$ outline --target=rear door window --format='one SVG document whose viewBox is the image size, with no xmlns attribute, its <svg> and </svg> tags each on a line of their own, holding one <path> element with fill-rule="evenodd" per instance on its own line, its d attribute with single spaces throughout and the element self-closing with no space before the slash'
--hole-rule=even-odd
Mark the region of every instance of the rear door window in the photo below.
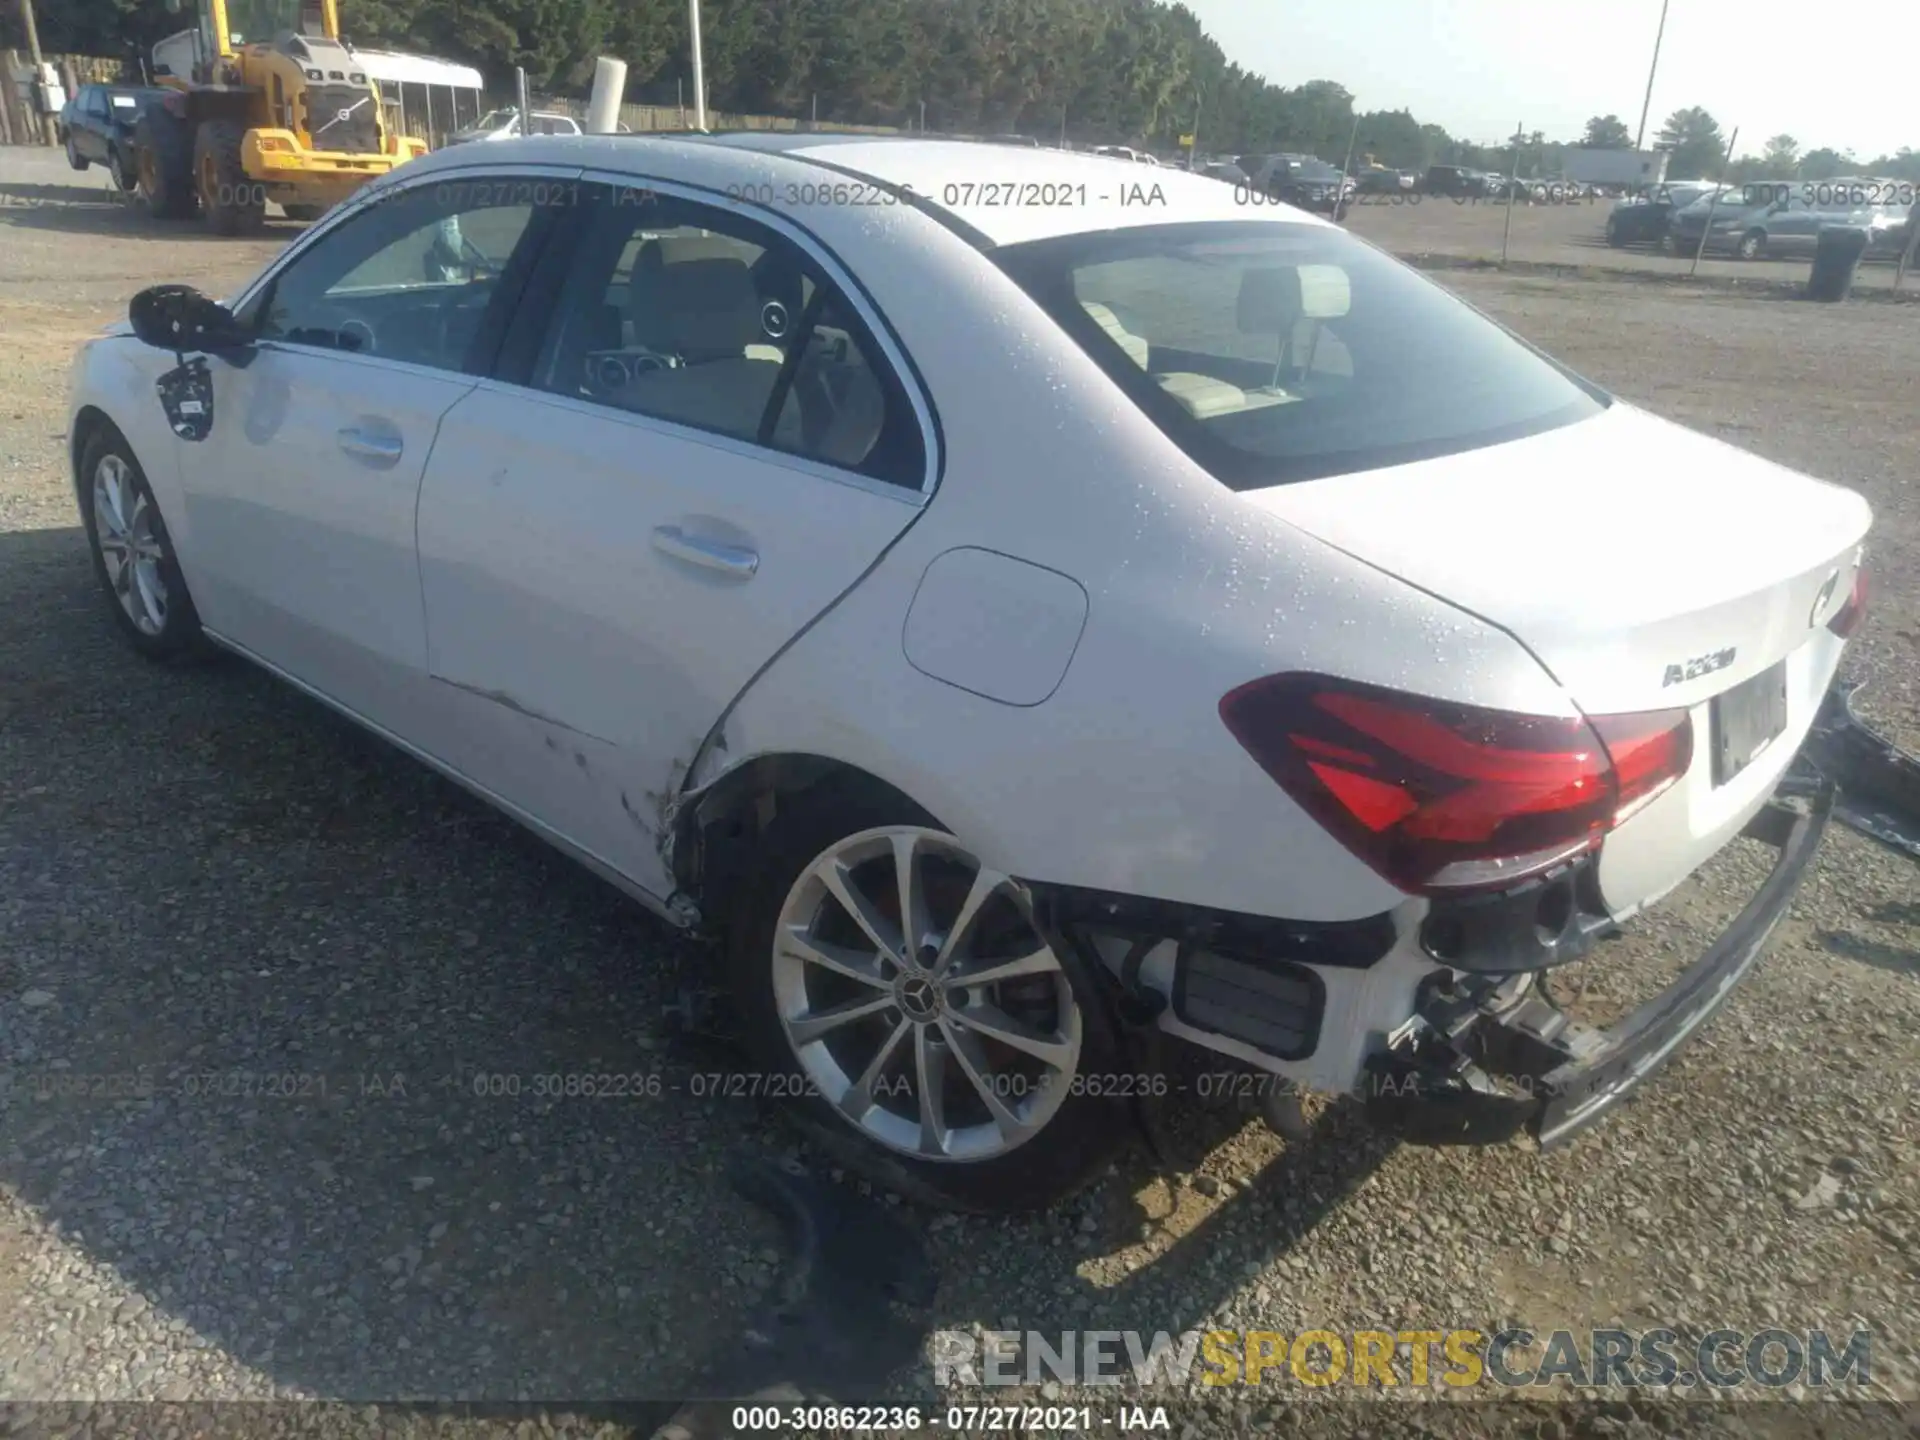
<svg viewBox="0 0 1920 1440">
<path fill-rule="evenodd" d="M 907 488 L 923 486 L 927 461 L 922 432 L 906 391 L 853 305 L 812 256 L 787 236 L 740 211 L 642 190 L 594 184 L 582 188 L 587 202 L 580 240 L 530 372 L 530 382 L 541 390 L 779 450 Z"/>
</svg>

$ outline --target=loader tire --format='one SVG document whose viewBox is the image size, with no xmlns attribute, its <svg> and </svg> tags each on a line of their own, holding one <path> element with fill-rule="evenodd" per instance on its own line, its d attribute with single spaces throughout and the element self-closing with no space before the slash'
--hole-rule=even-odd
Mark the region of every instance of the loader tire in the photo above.
<svg viewBox="0 0 1920 1440">
<path fill-rule="evenodd" d="M 135 133 L 135 190 L 148 216 L 158 219 L 191 219 L 199 205 L 193 184 L 193 127 L 158 104 L 146 108 L 137 122 Z"/>
<path fill-rule="evenodd" d="M 217 235 L 257 234 L 265 225 L 265 186 L 246 175 L 241 160 L 241 148 L 247 127 L 232 120 L 209 120 L 200 126 L 194 139 L 194 172 L 199 201 L 209 228 Z"/>
</svg>

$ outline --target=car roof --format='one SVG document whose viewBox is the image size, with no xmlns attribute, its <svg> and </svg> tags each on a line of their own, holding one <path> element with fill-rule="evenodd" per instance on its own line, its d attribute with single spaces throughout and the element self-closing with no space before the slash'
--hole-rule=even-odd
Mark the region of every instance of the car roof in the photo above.
<svg viewBox="0 0 1920 1440">
<path fill-rule="evenodd" d="M 1250 210 L 1236 202 L 1235 192 L 1202 175 L 1166 167 L 1147 171 L 1125 171 L 1101 156 L 982 142 L 911 137 L 754 131 L 712 135 L 601 135 L 517 137 L 488 146 L 483 156 L 464 146 L 434 152 L 390 173 L 397 178 L 427 169 L 523 164 L 574 166 L 692 184 L 738 194 L 745 183 L 818 185 L 853 180 L 912 190 L 922 208 L 987 247 L 1097 231 L 1167 223 L 1261 219 L 1315 226 L 1330 223 L 1297 211 Z"/>
</svg>

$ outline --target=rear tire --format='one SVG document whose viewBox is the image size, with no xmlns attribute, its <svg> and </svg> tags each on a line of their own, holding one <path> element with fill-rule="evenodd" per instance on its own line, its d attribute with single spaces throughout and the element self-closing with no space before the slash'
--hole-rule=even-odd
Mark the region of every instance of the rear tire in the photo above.
<svg viewBox="0 0 1920 1440">
<path fill-rule="evenodd" d="M 876 978 L 853 980 L 837 968 L 798 958 L 791 936 L 838 936 L 828 947 L 842 956 L 873 950 L 821 876 L 836 872 L 878 912 L 881 929 L 899 929 L 898 872 L 890 848 L 897 836 L 912 838 L 919 912 L 942 944 L 971 888 L 968 853 L 929 817 L 906 804 L 828 785 L 799 797 L 772 820 L 728 906 L 728 975 L 766 1091 L 783 1097 L 788 1116 L 829 1156 L 873 1182 L 924 1204 L 977 1213 L 1001 1213 L 1047 1207 L 1080 1187 L 1127 1136 L 1133 1092 L 1117 1095 L 1120 1047 L 1104 991 L 1068 947 L 1052 945 L 1032 929 L 1024 888 L 1009 884 L 992 892 L 946 971 L 937 970 L 932 945 L 922 946 L 911 969 L 865 954 Z M 895 1007 L 832 1030 L 832 1040 L 794 1043 L 794 1028 L 847 1002 L 886 1005 L 891 983 Z M 1036 1060 L 974 1028 L 1011 1020 L 1032 1040 L 1059 1047 L 1053 1060 Z M 1017 954 L 1037 963 L 1016 977 L 969 985 L 956 978 Z M 870 1084 L 863 1118 L 848 1082 L 857 1070 Z M 993 1113 L 987 1095 L 1003 1100 L 1012 1128 Z M 928 1147 L 928 1133 L 938 1134 L 937 1149 L 973 1155 L 956 1159 Z M 937 1079 L 923 1088 L 923 1064 Z M 915 1005 L 937 1013 L 917 1020 Z"/>
<path fill-rule="evenodd" d="M 265 225 L 265 187 L 247 175 L 241 161 L 241 148 L 247 127 L 231 120 L 210 120 L 200 125 L 194 140 L 194 173 L 199 202 L 213 233 L 226 236 L 258 233 Z"/>
<path fill-rule="evenodd" d="M 117 189 L 123 194 L 131 194 L 137 190 L 138 182 L 137 166 L 122 143 L 116 142 L 110 150 L 109 169 Z"/>
<path fill-rule="evenodd" d="M 159 104 L 146 107 L 135 125 L 136 192 L 149 217 L 157 219 L 190 219 L 199 205 L 193 185 L 194 128 Z"/>
</svg>

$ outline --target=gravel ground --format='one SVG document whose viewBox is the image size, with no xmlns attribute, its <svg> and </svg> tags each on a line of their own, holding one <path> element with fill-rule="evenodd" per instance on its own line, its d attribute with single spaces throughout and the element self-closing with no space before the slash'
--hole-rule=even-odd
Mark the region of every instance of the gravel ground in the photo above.
<svg viewBox="0 0 1920 1440">
<path fill-rule="evenodd" d="M 690 1076 L 717 1062 L 675 1038 L 665 1010 L 705 958 L 632 905 L 424 770 L 237 663 L 170 673 L 136 663 L 115 641 L 93 585 L 60 451 L 71 346 L 153 279 L 182 279 L 219 294 L 248 275 L 283 237 L 235 244 L 140 222 L 53 157 L 0 154 L 0 683 L 0 1401 L 269 1398 L 670 1399 L 739 1323 L 771 1274 L 777 1235 L 719 1176 L 727 1154 L 784 1149 L 785 1132 L 746 1102 L 689 1099 Z M 1913 1317 L 1920 1314 L 1920 889 L 1913 866 L 1836 830 L 1765 963 L 1643 1097 L 1563 1152 L 1393 1150 L 1336 1108 L 1294 1146 L 1228 1117 L 1179 1116 L 1173 1174 L 1128 1157 L 1098 1188 L 1053 1215 L 1001 1222 L 922 1216 L 940 1272 L 940 1327 L 1169 1330 L 1206 1323 L 1277 1330 L 1479 1325 L 1872 1329 L 1874 1395 L 1920 1399 Z M 1876 507 L 1876 608 L 1854 655 L 1875 721 L 1920 747 L 1920 518 L 1910 478 L 1920 471 L 1920 310 L 1881 304 L 1815 307 L 1707 290 L 1462 273 L 1445 277 L 1474 302 L 1620 394 L 1770 457 L 1861 489 Z M 1609 952 L 1595 990 L 1627 996 L 1702 946 L 1760 875 L 1760 859 L 1735 846 Z M 624 1101 L 534 1100 L 532 1076 L 583 1072 L 660 1075 L 662 1095 Z M 1265 1396 L 1213 1396 L 1184 1423 L 1222 1432 L 1261 1422 Z M 1515 1423 L 1518 1412 L 1447 1405 L 1445 1425 L 1463 1434 Z M 1658 516 L 1616 516 L 1595 496 L 1594 530 L 1621 545 Z M 520 1096 L 482 1096 L 487 1076 L 517 1077 Z M 900 1378 L 900 1396 L 934 1397 L 925 1372 Z M 389 1421 L 340 1410 L 342 1428 Z"/>
</svg>

